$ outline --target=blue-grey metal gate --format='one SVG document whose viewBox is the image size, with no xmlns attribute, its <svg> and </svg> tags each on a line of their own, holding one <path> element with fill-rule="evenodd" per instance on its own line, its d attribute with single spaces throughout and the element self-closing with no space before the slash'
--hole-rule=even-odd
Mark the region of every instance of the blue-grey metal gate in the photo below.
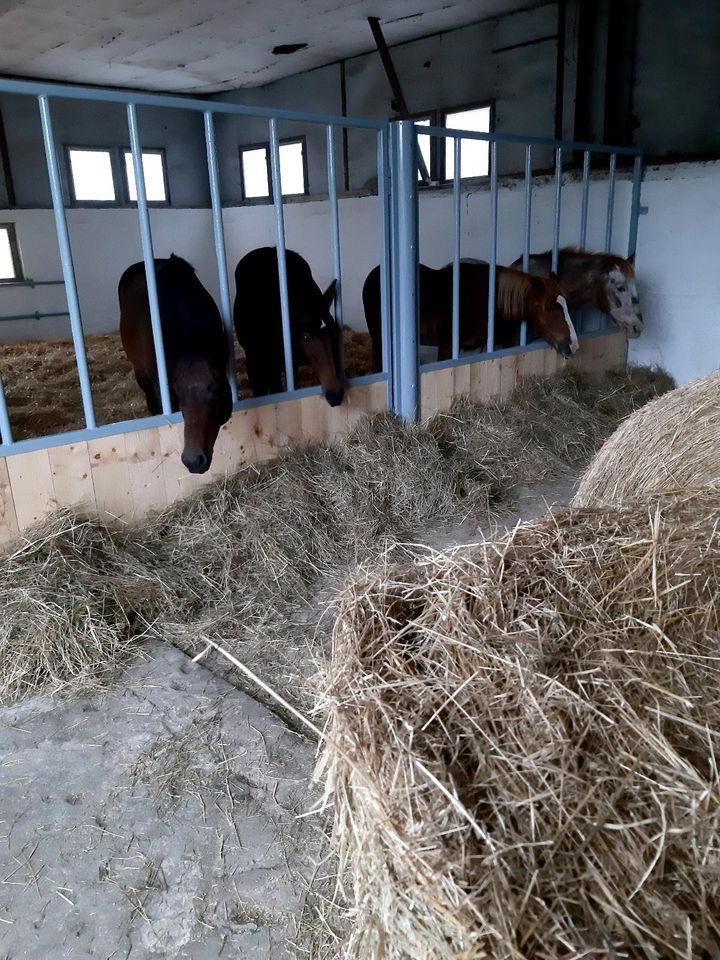
<svg viewBox="0 0 720 960">
<path fill-rule="evenodd" d="M 326 130 L 327 177 L 332 261 L 338 282 L 335 308 L 339 324 L 343 318 L 340 234 L 334 145 L 336 128 L 345 127 L 375 131 L 377 146 L 383 358 L 383 372 L 356 379 L 351 384 L 385 380 L 388 385 L 388 407 L 410 420 L 418 417 L 421 370 L 481 360 L 490 355 L 513 351 L 495 351 L 493 339 L 495 276 L 497 260 L 498 205 L 497 147 L 501 142 L 525 146 L 525 239 L 522 262 L 527 270 L 529 256 L 533 173 L 532 152 L 535 147 L 552 148 L 555 159 L 555 193 L 552 266 L 557 266 L 562 195 L 562 153 L 583 151 L 583 166 L 580 244 L 586 240 L 591 153 L 602 153 L 610 156 L 606 243 L 609 248 L 612 234 L 617 156 L 634 156 L 628 253 L 635 252 L 643 162 L 635 149 L 422 126 L 422 135 L 448 138 L 453 145 L 452 206 L 454 225 L 452 323 L 452 360 L 422 366 L 418 359 L 418 233 L 417 130 L 412 121 L 392 122 L 278 109 L 268 109 L 185 97 L 91 88 L 0 78 L 0 92 L 37 99 L 58 243 L 85 420 L 86 429 L 14 442 L 3 386 L 0 380 L 0 456 L 179 421 L 182 415 L 172 412 L 155 279 L 153 241 L 145 186 L 138 108 L 147 106 L 200 112 L 203 119 L 221 314 L 231 347 L 234 341 L 214 123 L 217 115 L 262 118 L 267 121 L 284 339 L 286 392 L 270 397 L 239 400 L 233 359 L 228 370 L 235 410 L 317 393 L 318 388 L 295 389 L 291 350 L 283 198 L 281 188 L 278 121 L 290 120 L 322 125 Z M 145 264 L 162 409 L 160 416 L 98 426 L 96 422 L 72 252 L 65 210 L 52 117 L 52 101 L 60 99 L 124 104 L 134 171 L 140 236 Z M 490 230 L 491 243 L 487 354 L 460 357 L 459 318 L 459 273 L 461 230 L 461 152 L 464 139 L 489 142 Z M 526 331 L 523 326 L 521 345 L 525 347 Z"/>
</svg>

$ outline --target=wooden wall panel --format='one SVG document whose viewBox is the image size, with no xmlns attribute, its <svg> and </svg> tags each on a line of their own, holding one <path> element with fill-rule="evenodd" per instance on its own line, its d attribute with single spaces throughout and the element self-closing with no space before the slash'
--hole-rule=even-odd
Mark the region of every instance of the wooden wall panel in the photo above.
<svg viewBox="0 0 720 960">
<path fill-rule="evenodd" d="M 386 409 L 387 384 L 380 381 L 350 389 L 342 407 L 332 409 L 320 395 L 238 411 L 219 432 L 211 469 L 202 476 L 189 474 L 180 459 L 183 443 L 183 423 L 64 445 L 0 459 L 0 542 L 12 541 L 18 533 L 60 506 L 76 507 L 88 512 L 130 523 L 177 501 L 248 463 L 263 461 L 294 445 L 335 438 L 353 427 L 363 416 Z M 625 337 L 620 332 L 584 341 L 578 358 L 568 362 L 549 349 L 528 351 L 477 363 L 425 373 L 421 378 L 422 419 L 449 408 L 455 397 L 466 395 L 482 402 L 509 395 L 520 377 L 555 373 L 569 362 L 588 372 L 621 367 L 625 364 Z"/>
</svg>

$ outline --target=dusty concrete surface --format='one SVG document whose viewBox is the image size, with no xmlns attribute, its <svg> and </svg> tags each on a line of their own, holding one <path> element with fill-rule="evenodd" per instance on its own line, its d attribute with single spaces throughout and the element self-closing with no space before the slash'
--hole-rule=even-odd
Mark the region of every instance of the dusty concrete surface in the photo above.
<svg viewBox="0 0 720 960">
<path fill-rule="evenodd" d="M 297 955 L 291 944 L 320 843 L 312 821 L 297 819 L 314 801 L 307 781 L 314 762 L 314 745 L 288 730 L 273 714 L 173 648 L 156 646 L 112 689 L 101 696 L 69 701 L 41 697 L 0 711 L 0 959 L 75 960 L 82 958 L 172 958 L 192 960 L 284 958 Z"/>
<path fill-rule="evenodd" d="M 146 656 L 103 694 L 70 701 L 40 697 L 0 710 L 0 960 L 99 960 L 172 958 L 176 960 L 283 960 L 288 957 L 318 958 L 307 925 L 298 937 L 309 878 L 327 873 L 319 819 L 297 817 L 311 809 L 316 796 L 310 785 L 316 746 L 287 728 L 278 717 L 217 675 L 224 665 L 216 660 L 195 664 L 172 646 L 148 646 Z M 542 514 L 551 504 L 568 502 L 576 480 L 568 477 L 517 492 L 517 506 L 485 528 L 470 524 L 458 528 L 424 531 L 416 540 L 438 549 L 469 543 Z"/>
</svg>

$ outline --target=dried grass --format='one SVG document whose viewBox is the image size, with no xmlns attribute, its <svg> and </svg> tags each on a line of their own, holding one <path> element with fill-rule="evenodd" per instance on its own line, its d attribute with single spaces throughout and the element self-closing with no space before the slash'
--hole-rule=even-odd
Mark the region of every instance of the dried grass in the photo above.
<svg viewBox="0 0 720 960">
<path fill-rule="evenodd" d="M 574 500 L 577 505 L 604 503 L 618 504 L 627 499 L 655 491 L 666 491 L 720 482 L 720 370 L 662 396 L 638 411 L 618 428 L 596 456 L 583 476 Z"/>
<path fill-rule="evenodd" d="M 31 340 L 0 344 L 0 373 L 4 384 L 14 438 L 21 439 L 81 428 L 85 426 L 73 347 L 71 340 Z M 107 334 L 86 336 L 85 341 L 97 422 L 101 424 L 140 418 L 148 415 L 144 396 L 137 385 L 132 368 L 125 355 L 117 332 Z M 370 335 L 346 329 L 344 343 L 345 367 L 350 378 L 374 371 Z M 251 395 L 243 351 L 236 345 L 236 358 L 239 395 L 243 397 Z M 297 386 L 302 387 L 317 383 L 309 367 L 300 367 Z"/>
<path fill-rule="evenodd" d="M 314 700 L 304 680 L 328 642 L 325 624 L 317 627 L 327 593 L 356 563 L 367 561 L 394 541 L 413 539 L 424 529 L 487 521 L 490 509 L 510 502 L 515 484 L 536 480 L 583 460 L 615 426 L 618 409 L 632 408 L 665 383 L 661 376 L 645 370 L 627 378 L 570 375 L 526 384 L 508 404 L 483 406 L 464 403 L 426 425 L 407 427 L 386 413 L 363 421 L 347 436 L 328 446 L 299 449 L 269 463 L 250 467 L 155 516 L 135 530 L 113 530 L 63 514 L 24 534 L 24 540 L 0 558 L 0 598 L 6 609 L 0 636 L 0 699 L 15 698 L 38 689 L 82 685 L 94 676 L 108 678 L 146 635 L 164 637 L 194 655 L 205 636 L 220 642 L 293 703 L 308 708 Z M 552 408 L 562 406 L 562 430 Z"/>
<path fill-rule="evenodd" d="M 424 960 L 492 958 L 701 958 L 720 954 L 720 780 L 716 760 L 720 717 L 720 489 L 709 489 L 622 508 L 571 509 L 518 528 L 504 539 L 465 551 L 421 557 L 413 565 L 387 565 L 355 581 L 341 599 L 326 697 L 329 741 L 324 760 L 342 863 L 351 868 L 356 918 L 346 954 L 351 957 Z"/>
</svg>

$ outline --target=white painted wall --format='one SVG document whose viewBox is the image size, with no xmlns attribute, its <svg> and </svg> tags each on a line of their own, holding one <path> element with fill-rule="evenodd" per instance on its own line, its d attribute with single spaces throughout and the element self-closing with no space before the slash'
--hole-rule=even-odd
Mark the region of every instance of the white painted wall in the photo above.
<svg viewBox="0 0 720 960">
<path fill-rule="evenodd" d="M 720 162 L 654 167 L 647 171 L 642 198 L 649 212 L 640 219 L 637 259 L 641 300 L 647 326 L 641 338 L 630 343 L 630 358 L 636 362 L 660 364 L 681 382 L 720 367 L 720 273 L 717 269 L 717 252 L 720 247 Z M 122 270 L 141 256 L 135 211 L 129 210 L 68 210 L 84 323 L 88 332 L 116 329 L 118 320 L 116 289 Z M 339 200 L 345 320 L 352 327 L 364 329 L 360 292 L 367 273 L 379 260 L 378 198 L 370 196 Z M 151 213 L 157 256 L 182 255 L 194 264 L 202 281 L 217 299 L 218 290 L 209 211 L 161 209 Z M 323 288 L 333 279 L 327 202 L 323 200 L 287 204 L 285 211 L 287 246 L 304 254 Z M 13 211 L 27 275 L 40 279 L 59 279 L 60 267 L 50 211 Z M 230 207 L 224 213 L 232 296 L 235 292 L 231 273 L 239 258 L 250 249 L 274 243 L 274 212 L 270 206 Z M 420 201 L 421 261 L 436 267 L 452 260 L 452 198 L 450 192 L 423 192 Z M 498 263 L 509 263 L 522 253 L 524 221 L 524 192 L 521 180 L 502 183 L 499 192 Z M 489 204 L 488 189 L 474 189 L 462 198 L 462 256 L 488 258 Z M 0 314 L 64 309 L 63 288 L 0 288 Z M 538 178 L 533 191 L 532 250 L 548 249 L 552 244 L 554 184 Z M 575 179 L 566 181 L 563 188 L 560 245 L 579 242 L 581 187 Z M 595 178 L 590 187 L 588 247 L 604 248 L 608 183 Z M 621 176 L 616 189 L 613 248 L 624 255 L 627 248 L 631 183 Z M 67 335 L 68 322 L 0 323 L 0 337 L 4 340 Z"/>
</svg>

